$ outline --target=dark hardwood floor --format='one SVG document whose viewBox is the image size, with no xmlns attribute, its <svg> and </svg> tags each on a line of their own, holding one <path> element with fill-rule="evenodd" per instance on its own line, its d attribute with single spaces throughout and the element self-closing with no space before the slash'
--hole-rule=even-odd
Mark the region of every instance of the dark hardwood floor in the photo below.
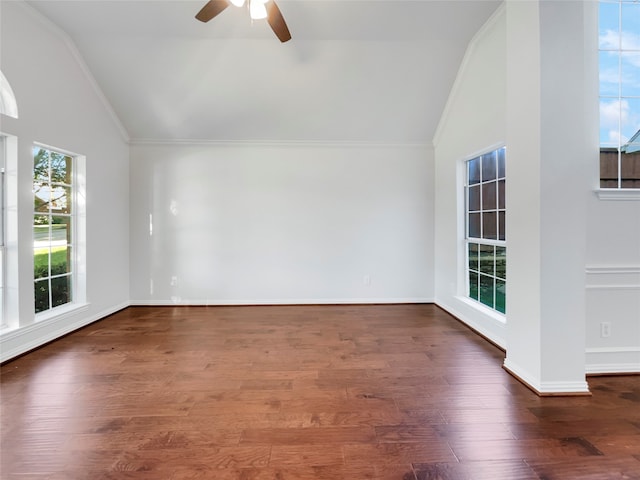
<svg viewBox="0 0 640 480">
<path fill-rule="evenodd" d="M 504 353 L 432 305 L 390 305 L 382 306 L 186 307 L 138 307 L 125 310 L 1 366 L 1 479 L 75 480 L 128 479 L 302 480 L 313 479 L 442 480 L 573 480 L 640 479 L 640 376 L 590 377 L 591 397 L 538 397 L 501 368 Z"/>
</svg>

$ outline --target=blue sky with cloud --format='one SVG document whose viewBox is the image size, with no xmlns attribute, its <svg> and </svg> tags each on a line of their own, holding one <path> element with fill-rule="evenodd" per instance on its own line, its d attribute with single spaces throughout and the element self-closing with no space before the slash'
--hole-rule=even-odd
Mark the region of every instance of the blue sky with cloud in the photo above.
<svg viewBox="0 0 640 480">
<path fill-rule="evenodd" d="M 599 12 L 600 84 L 600 146 L 615 146 L 624 145 L 640 128 L 640 1 L 601 1 Z"/>
</svg>

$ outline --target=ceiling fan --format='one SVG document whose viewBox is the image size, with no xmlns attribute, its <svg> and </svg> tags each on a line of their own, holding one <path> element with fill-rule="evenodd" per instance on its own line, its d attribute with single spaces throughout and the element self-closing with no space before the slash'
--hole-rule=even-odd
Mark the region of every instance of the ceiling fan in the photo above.
<svg viewBox="0 0 640 480">
<path fill-rule="evenodd" d="M 249 10 L 252 20 L 262 19 L 266 18 L 270 26 L 276 35 L 283 43 L 291 39 L 291 35 L 281 12 L 274 0 L 247 0 Z M 210 0 L 196 15 L 196 19 L 206 23 L 215 17 L 232 4 L 238 7 L 244 6 L 246 0 Z"/>
</svg>

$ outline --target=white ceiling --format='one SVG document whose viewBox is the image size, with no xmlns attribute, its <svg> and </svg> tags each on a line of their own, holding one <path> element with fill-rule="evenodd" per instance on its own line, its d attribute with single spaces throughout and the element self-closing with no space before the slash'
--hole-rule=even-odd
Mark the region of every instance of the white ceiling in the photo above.
<svg viewBox="0 0 640 480">
<path fill-rule="evenodd" d="M 282 45 L 263 20 L 251 24 L 246 9 L 229 8 L 205 25 L 193 17 L 207 0 L 28 0 L 30 4 L 70 35 L 132 139 L 174 140 L 423 143 L 431 140 L 467 45 L 475 33 L 497 8 L 499 0 L 338 0 L 279 0 L 279 5 L 294 39 Z"/>
</svg>

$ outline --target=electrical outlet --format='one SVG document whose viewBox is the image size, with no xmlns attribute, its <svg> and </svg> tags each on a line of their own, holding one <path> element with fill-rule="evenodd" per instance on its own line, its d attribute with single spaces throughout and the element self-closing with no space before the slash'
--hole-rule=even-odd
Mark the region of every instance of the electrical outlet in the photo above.
<svg viewBox="0 0 640 480">
<path fill-rule="evenodd" d="M 611 333 L 611 323 L 609 322 L 602 322 L 601 325 L 601 337 L 604 338 L 610 337 Z"/>
<path fill-rule="evenodd" d="M 173 286 L 177 286 L 178 284 L 178 277 L 176 276 L 172 276 L 171 278 L 170 285 Z"/>
<path fill-rule="evenodd" d="M 370 275 L 364 275 L 363 279 L 363 283 L 365 286 L 369 286 L 371 283 L 371 279 Z"/>
</svg>

